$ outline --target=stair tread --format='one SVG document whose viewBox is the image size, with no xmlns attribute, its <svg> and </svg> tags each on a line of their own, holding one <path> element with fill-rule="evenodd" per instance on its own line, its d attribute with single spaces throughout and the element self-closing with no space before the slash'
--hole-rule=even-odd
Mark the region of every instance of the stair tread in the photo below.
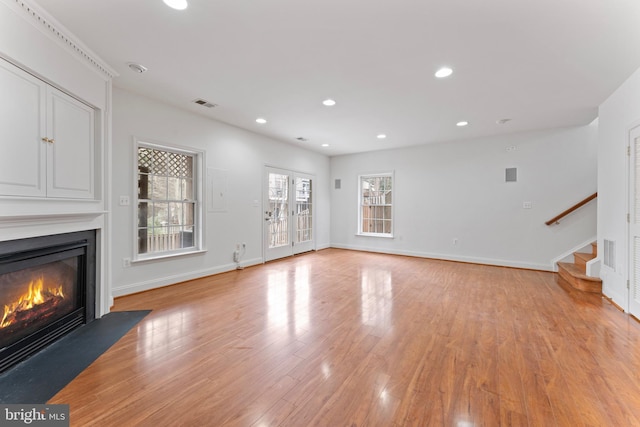
<svg viewBox="0 0 640 427">
<path fill-rule="evenodd" d="M 575 258 L 579 258 L 585 262 L 589 261 L 597 257 L 596 256 L 596 255 L 591 253 L 587 253 L 577 252 L 573 254 Z"/>
<path fill-rule="evenodd" d="M 559 268 L 563 268 L 566 271 L 572 276 L 583 280 L 597 282 L 603 281 L 598 277 L 587 276 L 583 270 L 578 266 L 576 264 L 559 262 L 558 265 Z"/>
</svg>

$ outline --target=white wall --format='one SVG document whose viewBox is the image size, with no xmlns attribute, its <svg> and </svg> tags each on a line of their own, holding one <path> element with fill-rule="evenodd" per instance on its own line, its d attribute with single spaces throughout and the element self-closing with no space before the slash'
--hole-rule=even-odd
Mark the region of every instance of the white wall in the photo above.
<svg viewBox="0 0 640 427">
<path fill-rule="evenodd" d="M 588 126 L 436 144 L 409 148 L 335 157 L 331 161 L 331 179 L 341 179 L 341 190 L 332 189 L 331 222 L 331 246 L 339 247 L 536 269 L 553 270 L 555 260 L 596 237 L 596 204 L 592 202 L 564 219 L 559 225 L 547 226 L 543 223 L 596 191 L 596 173 L 597 121 Z M 357 236 L 357 176 L 363 173 L 385 172 L 395 170 L 394 197 L 395 239 Z M 517 167 L 517 183 L 505 183 L 505 168 Z M 533 209 L 522 209 L 525 201 L 532 202 Z M 453 245 L 453 238 L 459 239 L 457 245 Z"/>
<path fill-rule="evenodd" d="M 52 17 L 36 5 L 8 0 L 0 0 L 0 53 L 12 62 L 27 69 L 34 74 L 53 85 L 58 87 L 101 109 L 105 109 L 107 92 L 110 88 L 110 83 L 112 71 L 96 56 Z M 77 46 L 88 58 L 83 57 L 73 46 Z"/>
<path fill-rule="evenodd" d="M 100 316 L 107 313 L 112 303 L 108 266 L 109 231 L 105 213 L 108 209 L 108 162 L 110 146 L 110 109 L 111 79 L 114 73 L 103 61 L 87 48 L 52 17 L 39 7 L 27 1 L 0 0 L 0 56 L 51 85 L 64 91 L 96 108 L 95 187 L 95 200 L 58 199 L 34 197 L 14 197 L 0 196 L 0 240 L 9 240 L 44 235 L 89 230 L 96 230 L 98 242 L 98 261 L 96 314 Z M 4 143 L 5 152 L 10 141 L 0 141 L 0 151 Z"/>
<path fill-rule="evenodd" d="M 37 213 L 57 213 L 106 211 L 107 207 L 104 198 L 102 161 L 108 148 L 108 126 L 109 108 L 108 101 L 111 89 L 111 77 L 102 70 L 99 58 L 90 56 L 90 51 L 85 52 L 92 62 L 80 55 L 70 44 L 82 45 L 71 33 L 59 33 L 45 28 L 44 21 L 55 30 L 61 31 L 61 26 L 43 10 L 34 5 L 6 0 L 0 0 L 0 56 L 15 65 L 53 86 L 58 88 L 96 108 L 96 157 L 98 161 L 96 173 L 95 203 L 79 202 L 71 200 L 45 200 L 37 198 L 3 198 L 0 213 L 22 215 Z"/>
<path fill-rule="evenodd" d="M 598 168 L 598 244 L 601 249 L 604 238 L 616 242 L 616 270 L 602 266 L 601 275 L 603 282 L 603 293 L 611 298 L 623 308 L 628 309 L 628 294 L 626 286 L 628 275 L 628 243 L 626 215 L 628 211 L 628 159 L 626 149 L 629 143 L 629 131 L 640 124 L 640 70 L 638 70 L 615 92 L 599 108 L 600 126 L 598 148 L 599 163 Z"/>
<path fill-rule="evenodd" d="M 314 195 L 316 220 L 316 244 L 318 249 L 328 247 L 330 226 L 329 157 L 309 151 L 185 111 L 168 106 L 115 87 L 113 94 L 113 167 L 112 196 L 117 202 L 119 195 L 128 195 L 133 202 L 135 180 L 133 151 L 134 137 L 151 142 L 174 144 L 206 151 L 206 167 L 227 170 L 227 212 L 206 213 L 206 253 L 153 261 L 135 263 L 129 268 L 122 268 L 122 258 L 133 256 L 134 206 L 119 206 L 114 203 L 112 217 L 114 234 L 113 245 L 113 292 L 117 296 L 233 269 L 232 256 L 236 243 L 247 242 L 247 250 L 243 259 L 249 264 L 262 262 L 262 190 L 264 166 L 269 165 L 315 175 Z M 254 206 L 255 199 L 259 201 L 258 206 Z"/>
</svg>

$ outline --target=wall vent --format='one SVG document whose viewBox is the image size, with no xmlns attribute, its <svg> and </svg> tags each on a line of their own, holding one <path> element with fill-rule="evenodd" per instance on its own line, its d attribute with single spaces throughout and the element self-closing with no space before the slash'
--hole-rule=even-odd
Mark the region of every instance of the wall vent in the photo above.
<svg viewBox="0 0 640 427">
<path fill-rule="evenodd" d="M 194 103 L 204 106 L 208 108 L 213 108 L 217 106 L 217 104 L 214 104 L 202 99 L 193 100 Z"/>
<path fill-rule="evenodd" d="M 604 244 L 603 259 L 604 265 L 610 268 L 615 271 L 616 267 L 615 256 L 615 241 L 604 239 Z"/>
</svg>

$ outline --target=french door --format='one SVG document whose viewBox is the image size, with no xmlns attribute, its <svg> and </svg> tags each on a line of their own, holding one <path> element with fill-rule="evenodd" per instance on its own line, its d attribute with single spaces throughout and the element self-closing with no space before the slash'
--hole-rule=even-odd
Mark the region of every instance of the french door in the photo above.
<svg viewBox="0 0 640 427">
<path fill-rule="evenodd" d="M 268 261 L 315 249 L 313 223 L 313 177 L 288 170 L 266 167 L 263 200 L 263 208 L 264 260 Z"/>
</svg>

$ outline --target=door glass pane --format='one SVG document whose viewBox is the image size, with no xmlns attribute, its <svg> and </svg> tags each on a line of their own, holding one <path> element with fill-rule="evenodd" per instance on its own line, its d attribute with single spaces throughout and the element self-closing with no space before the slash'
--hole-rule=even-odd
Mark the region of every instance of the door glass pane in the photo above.
<svg viewBox="0 0 640 427">
<path fill-rule="evenodd" d="M 268 190 L 269 196 L 268 216 L 269 214 L 268 235 L 268 240 L 269 248 L 273 248 L 290 244 L 289 235 L 288 213 L 289 211 L 289 186 L 288 175 L 269 173 L 269 186 Z"/>
<path fill-rule="evenodd" d="M 304 178 L 296 177 L 296 212 L 297 216 L 296 231 L 296 243 L 306 242 L 312 240 L 312 180 L 308 178 Z"/>
</svg>

